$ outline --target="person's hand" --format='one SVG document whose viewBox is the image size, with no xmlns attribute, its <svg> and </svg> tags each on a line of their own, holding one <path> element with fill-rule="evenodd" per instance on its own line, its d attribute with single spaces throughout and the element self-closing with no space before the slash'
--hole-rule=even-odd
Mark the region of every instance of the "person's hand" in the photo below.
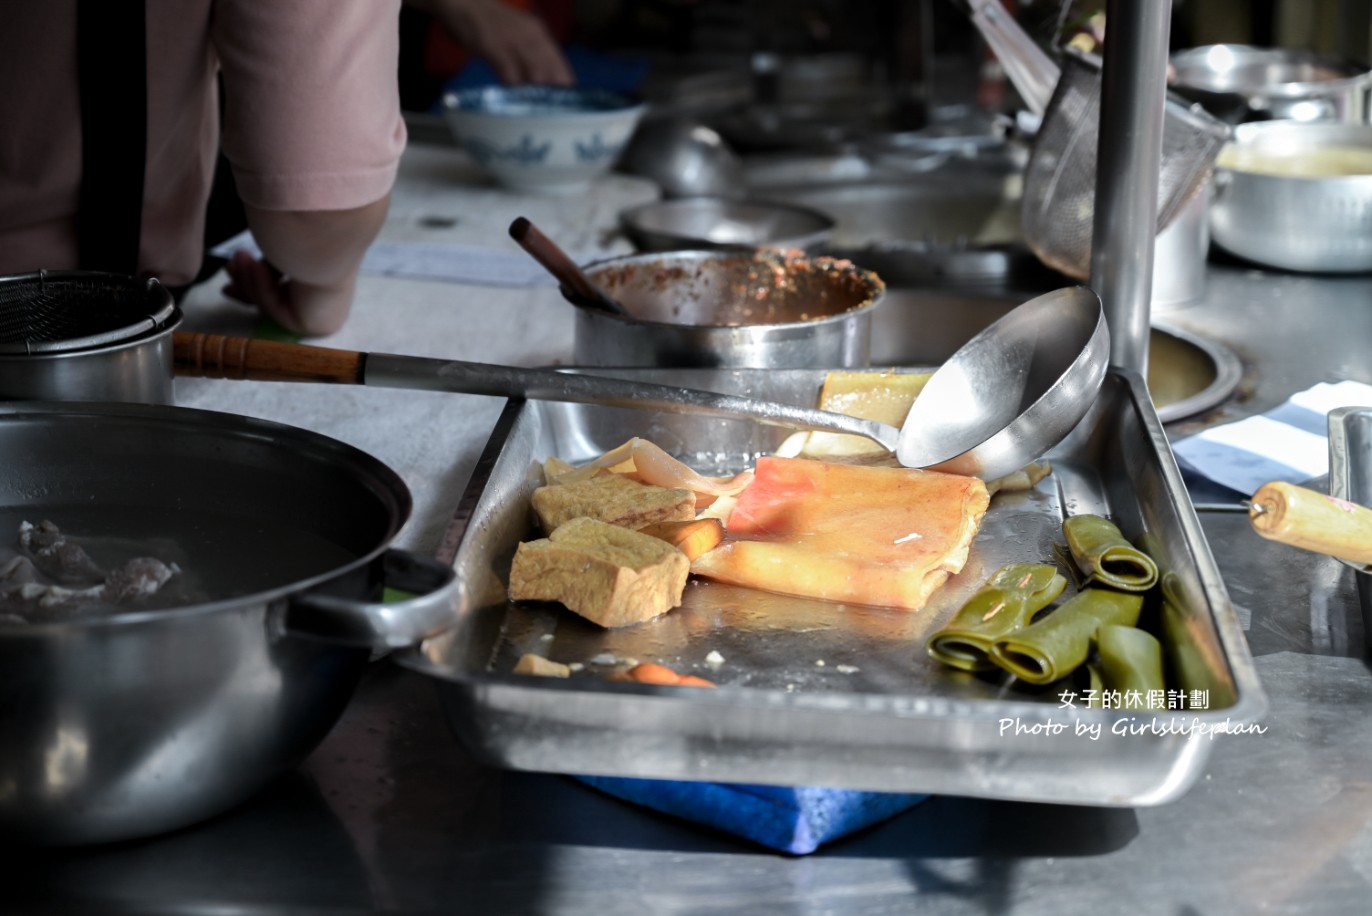
<svg viewBox="0 0 1372 916">
<path fill-rule="evenodd" d="M 349 314 L 357 274 L 352 274 L 342 283 L 326 287 L 308 284 L 284 276 L 264 259 L 257 258 L 245 251 L 237 251 L 224 266 L 231 280 L 223 287 L 224 294 L 261 309 L 262 313 L 286 329 L 302 336 L 323 336 L 339 331 Z"/>
<path fill-rule="evenodd" d="M 411 0 L 411 5 L 428 12 L 470 53 L 487 61 L 502 82 L 508 85 L 527 83 L 549 85 L 571 85 L 574 81 L 574 76 L 566 59 L 547 27 L 537 16 L 495 0 Z"/>
</svg>

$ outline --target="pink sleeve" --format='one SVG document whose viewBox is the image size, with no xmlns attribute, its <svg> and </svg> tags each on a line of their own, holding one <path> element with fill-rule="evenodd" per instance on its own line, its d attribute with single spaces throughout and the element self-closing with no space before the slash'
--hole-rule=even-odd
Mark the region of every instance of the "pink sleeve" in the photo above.
<svg viewBox="0 0 1372 916">
<path fill-rule="evenodd" d="M 327 210 L 356 208 L 377 200 L 390 191 L 407 137 L 399 108 L 397 76 L 399 0 L 219 0 L 214 5 L 212 39 L 221 61 L 226 101 L 222 147 L 232 165 L 240 196 L 251 205 L 268 210 Z"/>
</svg>

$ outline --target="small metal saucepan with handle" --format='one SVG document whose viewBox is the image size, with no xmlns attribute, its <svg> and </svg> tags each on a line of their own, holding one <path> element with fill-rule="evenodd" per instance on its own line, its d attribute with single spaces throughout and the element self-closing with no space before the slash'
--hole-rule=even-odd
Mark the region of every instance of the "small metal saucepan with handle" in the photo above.
<svg viewBox="0 0 1372 916">
<path fill-rule="evenodd" d="M 169 291 L 157 281 L 91 271 L 46 271 L 0 277 L 0 400 L 100 400 L 172 404 L 172 333 L 183 318 Z"/>
<path fill-rule="evenodd" d="M 35 593 L 0 575 L 0 787 L 0 843 L 71 845 L 142 837 L 189 825 L 234 806 L 304 759 L 336 722 L 376 648 L 407 646 L 441 630 L 451 622 L 453 574 L 448 566 L 389 546 L 412 511 L 404 481 L 382 463 L 349 445 L 293 427 L 227 414 L 161 405 L 13 401 L 0 405 L 0 563 L 25 557 L 16 534 L 25 523 L 52 522 L 96 563 L 113 569 L 131 556 L 152 556 L 174 571 L 158 592 L 137 601 L 91 605 L 45 586 Z M 382 601 L 387 586 L 411 595 L 399 601 Z"/>
</svg>

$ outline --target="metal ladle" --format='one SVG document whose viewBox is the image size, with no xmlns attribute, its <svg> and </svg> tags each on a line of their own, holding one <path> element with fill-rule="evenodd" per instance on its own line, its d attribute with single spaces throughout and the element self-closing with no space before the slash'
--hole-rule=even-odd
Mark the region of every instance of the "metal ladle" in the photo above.
<svg viewBox="0 0 1372 916">
<path fill-rule="evenodd" d="M 867 437 L 894 453 L 901 464 L 993 479 L 1018 470 L 1058 444 L 1086 414 L 1104 380 L 1109 352 L 1109 335 L 1098 296 L 1082 286 L 1047 293 L 1016 307 L 965 344 L 933 375 L 901 428 L 816 409 L 671 386 L 595 376 L 421 357 L 359 352 L 271 341 L 179 332 L 174 335 L 174 365 L 178 375 L 273 381 L 312 381 L 598 404 L 749 419 L 786 428 L 841 432 Z"/>
</svg>

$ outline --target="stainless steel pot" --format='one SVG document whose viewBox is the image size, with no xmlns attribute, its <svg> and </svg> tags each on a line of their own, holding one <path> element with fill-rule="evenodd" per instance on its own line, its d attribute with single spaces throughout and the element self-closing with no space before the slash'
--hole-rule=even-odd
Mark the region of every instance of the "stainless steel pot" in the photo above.
<svg viewBox="0 0 1372 916">
<path fill-rule="evenodd" d="M 1265 121 L 1238 125 L 1231 143 L 1221 153 L 1214 178 L 1210 215 L 1211 238 L 1218 246 L 1235 255 L 1260 264 L 1293 271 L 1349 273 L 1372 271 L 1372 173 L 1319 176 L 1303 174 L 1322 155 L 1346 148 L 1372 159 L 1372 125 L 1325 122 Z"/>
<path fill-rule="evenodd" d="M 1372 94 L 1372 71 L 1365 64 L 1296 49 L 1264 48 L 1234 44 L 1214 44 L 1179 51 L 1170 57 L 1173 74 L 1172 86 L 1178 93 L 1201 104 L 1218 117 L 1234 123 L 1252 120 L 1331 120 L 1355 123 L 1368 121 Z"/>
<path fill-rule="evenodd" d="M 884 298 L 885 286 L 877 276 L 844 260 L 767 251 L 737 250 L 729 251 L 690 251 L 626 256 L 586 265 L 585 273 L 630 311 L 629 318 L 578 307 L 575 327 L 574 360 L 583 366 L 633 366 L 795 368 L 864 366 L 868 364 L 872 313 Z"/>
<path fill-rule="evenodd" d="M 131 608 L 100 616 L 39 614 L 0 623 L 0 841 L 79 845 L 146 836 L 194 823 L 238 804 L 303 759 L 327 733 L 343 709 L 374 649 L 411 644 L 446 627 L 452 617 L 452 569 L 389 546 L 408 518 L 412 502 L 403 482 L 381 462 L 341 442 L 280 424 L 219 413 L 163 406 L 17 403 L 0 405 L 0 538 L 21 519 L 49 519 L 95 546 L 104 538 L 147 539 L 150 554 L 170 552 L 181 568 L 170 607 Z M 380 592 L 388 585 L 416 596 L 383 605 Z"/>
</svg>

